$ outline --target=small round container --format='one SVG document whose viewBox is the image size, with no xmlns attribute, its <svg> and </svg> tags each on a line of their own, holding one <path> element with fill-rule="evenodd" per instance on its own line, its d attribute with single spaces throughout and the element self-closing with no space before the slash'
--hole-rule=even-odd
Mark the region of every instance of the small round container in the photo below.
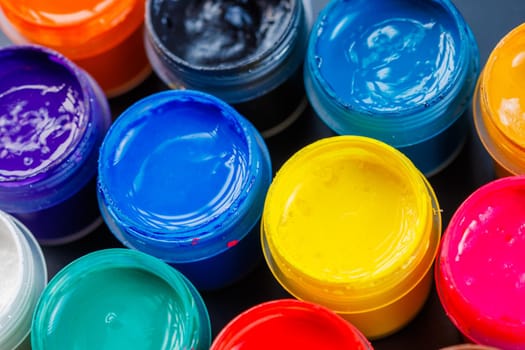
<svg viewBox="0 0 525 350">
<path fill-rule="evenodd" d="M 328 309 L 318 305 L 293 299 L 281 299 L 262 303 L 243 312 L 227 324 L 218 335 L 213 342 L 210 350 L 228 350 L 232 349 L 241 350 L 272 349 L 276 350 L 285 349 L 336 349 L 369 350 L 373 349 L 371 345 L 361 332 L 345 320 Z"/>
<path fill-rule="evenodd" d="M 0 159 L 0 209 L 11 213 L 23 222 L 42 244 L 55 244 L 69 242 L 90 232 L 102 222 L 97 205 L 95 176 L 97 168 L 98 149 L 111 120 L 107 100 L 96 83 L 83 71 L 66 58 L 52 50 L 37 46 L 11 46 L 0 49 Z"/>
<path fill-rule="evenodd" d="M 172 88 L 185 88 L 199 90 L 215 95 L 230 104 L 251 121 L 264 137 L 270 137 L 290 125 L 302 112 L 307 104 L 302 79 L 302 66 L 308 39 L 308 23 L 301 0 L 253 1 L 249 2 L 146 0 L 146 49 L 153 68 L 161 79 Z"/>
<path fill-rule="evenodd" d="M 39 297 L 47 282 L 47 271 L 43 254 L 38 244 L 28 229 L 15 218 L 0 210 L 0 343 L 0 349 L 7 350 L 21 349 L 28 345 L 29 341 L 28 335 L 30 331 L 33 312 Z"/>
<path fill-rule="evenodd" d="M 267 195 L 262 220 L 262 246 L 267 263 L 275 277 L 286 290 L 299 299 L 320 304 L 336 312 L 360 329 L 367 338 L 374 339 L 389 335 L 406 325 L 419 311 L 427 299 L 432 281 L 431 268 L 438 246 L 441 229 L 440 211 L 434 192 L 424 177 L 406 156 L 391 146 L 371 138 L 356 136 L 336 136 L 317 141 L 300 150 L 287 161 L 277 173 Z"/>
<path fill-rule="evenodd" d="M 98 189 L 100 207 L 104 218 L 111 231 L 125 245 L 153 255 L 173 265 L 187 276 L 198 289 L 216 289 L 236 281 L 254 268 L 262 257 L 259 241 L 259 222 L 266 192 L 271 180 L 271 165 L 268 151 L 260 135 L 250 123 L 227 104 L 211 95 L 189 90 L 169 90 L 148 96 L 134 104 L 117 119 L 108 132 L 100 151 Z"/>
<path fill-rule="evenodd" d="M 525 177 L 517 176 L 499 179 L 484 185 L 468 197 L 459 207 L 452 217 L 444 234 L 436 264 L 435 274 L 437 291 L 444 309 L 451 320 L 467 339 L 473 342 L 510 350 L 525 349 L 525 261 L 523 253 L 525 249 Z"/>
<path fill-rule="evenodd" d="M 415 0 L 349 0 L 333 0 L 321 12 L 312 30 L 305 65 L 305 85 L 308 98 L 316 113 L 335 133 L 368 136 L 385 142 L 404 152 L 423 173 L 429 176 L 441 170 L 449 164 L 461 150 L 469 130 L 468 119 L 465 112 L 470 102 L 479 71 L 479 52 L 471 30 L 450 0 L 419 1 Z"/>
<path fill-rule="evenodd" d="M 187 349 L 202 350 L 209 349 L 211 338 L 210 324 L 207 309 L 200 295 L 188 280 L 180 273 L 160 260 L 143 253 L 127 249 L 116 248 L 97 251 L 84 256 L 74 261 L 61 270 L 50 282 L 42 294 L 35 310 L 32 327 L 31 342 L 33 350 L 74 349 L 78 350 L 105 349 L 132 349 L 155 350 Z"/>
<path fill-rule="evenodd" d="M 479 80 L 473 104 L 474 114 L 474 120 L 478 136 L 487 151 L 493 159 L 496 176 L 501 177 L 521 174 L 525 174 L 525 124 L 522 117 L 525 112 L 525 85 L 522 78 L 525 72 L 525 23 L 514 29 L 503 38 L 493 50 L 488 59 Z"/>
<path fill-rule="evenodd" d="M 144 1 L 138 0 L 78 0 L 74 1 L 62 0 L 45 1 L 35 0 L 0 0 L 0 26 L 8 38 L 17 44 L 37 44 L 49 47 L 65 55 L 88 72 L 100 85 L 109 98 L 126 92 L 140 83 L 152 72 L 145 52 L 143 36 L 144 8 Z"/>
</svg>

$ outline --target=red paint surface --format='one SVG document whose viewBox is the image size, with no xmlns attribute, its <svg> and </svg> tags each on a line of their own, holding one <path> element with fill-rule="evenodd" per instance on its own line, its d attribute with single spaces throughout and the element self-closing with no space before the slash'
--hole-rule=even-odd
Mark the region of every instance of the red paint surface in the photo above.
<svg viewBox="0 0 525 350">
<path fill-rule="evenodd" d="M 227 349 L 232 350 L 262 350 L 299 349 L 303 350 L 312 349 L 320 350 L 330 349 L 364 350 L 373 348 L 356 328 L 336 314 L 323 307 L 306 302 L 290 299 L 281 300 L 266 302 L 246 311 L 230 322 L 217 337 L 212 345 L 211 350 Z"/>
<path fill-rule="evenodd" d="M 443 237 L 436 273 L 436 281 L 440 298 L 447 313 L 459 329 L 468 337 L 475 341 L 507 349 L 525 349 L 525 177 L 510 177 L 494 181 L 480 188 L 467 199 L 456 211 Z"/>
</svg>

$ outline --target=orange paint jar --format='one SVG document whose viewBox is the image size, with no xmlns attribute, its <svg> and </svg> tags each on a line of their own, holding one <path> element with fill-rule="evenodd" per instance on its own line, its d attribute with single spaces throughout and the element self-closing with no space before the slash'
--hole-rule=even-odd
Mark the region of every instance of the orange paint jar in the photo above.
<svg viewBox="0 0 525 350">
<path fill-rule="evenodd" d="M 151 70 L 145 51 L 143 43 L 144 1 L 140 0 L 55 0 L 51 1 L 31 0 L 0 0 L 0 24 L 7 37 L 16 44 L 24 44 L 31 43 L 46 46 L 62 53 L 87 71 L 100 85 L 108 97 L 120 95 L 136 86 L 150 74 Z"/>
<path fill-rule="evenodd" d="M 499 42 L 490 55 L 478 81 L 477 90 L 473 100 L 474 120 L 478 135 L 485 148 L 494 161 L 495 173 L 498 178 L 511 175 L 525 174 L 525 22 L 511 31 Z"/>
</svg>

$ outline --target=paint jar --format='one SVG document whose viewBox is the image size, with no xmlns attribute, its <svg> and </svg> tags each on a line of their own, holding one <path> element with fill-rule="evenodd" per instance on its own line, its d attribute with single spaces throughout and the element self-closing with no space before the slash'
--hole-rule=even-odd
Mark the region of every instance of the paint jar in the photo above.
<svg viewBox="0 0 525 350">
<path fill-rule="evenodd" d="M 452 162 L 461 150 L 469 130 L 468 118 L 465 112 L 471 100 L 479 70 L 479 52 L 471 30 L 451 1 L 447 0 L 420 1 L 416 0 L 333 0 L 321 12 L 311 32 L 305 67 L 305 84 L 307 95 L 313 108 L 321 120 L 337 134 L 361 135 L 378 139 L 395 147 L 407 155 L 422 172 L 428 176 L 435 174 Z"/>
<path fill-rule="evenodd" d="M 522 117 L 525 112 L 525 86 L 522 81 L 525 76 L 525 24 L 522 24 L 511 31 L 500 41 L 489 56 L 479 80 L 473 103 L 474 115 L 474 121 L 479 138 L 487 151 L 493 159 L 496 176 L 501 177 L 521 174 L 525 174 L 525 124 Z"/>
<path fill-rule="evenodd" d="M 44 290 L 35 310 L 32 327 L 31 342 L 33 350 L 75 349 L 79 350 L 96 349 L 129 349 L 158 350 L 185 349 L 203 350 L 209 349 L 211 334 L 208 312 L 202 298 L 194 287 L 181 273 L 158 259 L 137 251 L 119 248 L 96 251 L 74 261 L 59 271 Z"/>
<path fill-rule="evenodd" d="M 23 345 L 29 342 L 29 334 L 33 312 L 38 299 L 47 282 L 47 274 L 46 265 L 43 254 L 38 244 L 28 229 L 15 218 L 0 210 L 0 343 L 0 348 L 4 350 L 22 349 Z"/>
<path fill-rule="evenodd" d="M 348 322 L 330 310 L 319 305 L 293 299 L 282 299 L 261 303 L 243 312 L 227 324 L 221 331 L 214 340 L 210 350 L 225 350 L 234 349 L 238 350 L 257 349 L 338 349 L 369 350 L 373 349 L 371 345 L 361 332 Z"/>
<path fill-rule="evenodd" d="M 490 182 L 479 188 L 462 203 L 452 217 L 444 234 L 436 264 L 435 274 L 437 291 L 444 309 L 450 319 L 466 338 L 475 343 L 483 344 L 505 349 L 525 349 L 525 260 L 522 255 L 525 248 L 525 209 L 523 205 L 525 198 L 525 177 L 517 176 L 504 178 Z"/>
<path fill-rule="evenodd" d="M 36 46 L 11 46 L 0 49 L 0 159 L 0 209 L 12 214 L 25 224 L 41 244 L 57 244 L 72 241 L 94 230 L 102 221 L 97 205 L 95 176 L 98 150 L 111 119 L 108 103 L 97 84 L 83 71 L 63 56 L 47 48 Z"/>
<path fill-rule="evenodd" d="M 215 289 L 233 283 L 252 270 L 262 258 L 259 237 L 259 222 L 266 192 L 271 181 L 271 164 L 269 154 L 262 137 L 249 122 L 223 101 L 208 94 L 190 90 L 169 90 L 151 95 L 135 103 L 117 118 L 107 134 L 100 151 L 98 187 L 99 203 L 104 218 L 111 231 L 124 245 L 153 255 L 173 265 L 188 277 L 198 289 Z"/>
<path fill-rule="evenodd" d="M 264 137 L 269 137 L 280 132 L 298 118 L 307 105 L 302 78 L 302 67 L 308 39 L 308 23 L 301 0 L 285 0 L 232 2 L 228 1 L 146 0 L 146 50 L 155 72 L 170 87 L 200 90 L 216 96 L 235 107 L 239 112 L 251 121 Z"/>
<path fill-rule="evenodd" d="M 62 53 L 84 69 L 98 82 L 109 98 L 126 92 L 140 83 L 152 72 L 145 52 L 143 36 L 144 10 L 144 1 L 138 0 L 78 0 L 74 1 L 62 0 L 45 1 L 35 0 L 0 0 L 0 26 L 8 38 L 16 44 L 26 44 L 31 43 L 46 46 Z"/>
<path fill-rule="evenodd" d="M 402 328 L 416 315 L 426 301 L 432 282 L 430 270 L 437 250 L 441 228 L 440 210 L 432 188 L 422 174 L 404 154 L 380 141 L 362 136 L 334 136 L 317 141 L 298 151 L 279 170 L 269 189 L 262 218 L 262 245 L 267 264 L 278 282 L 295 297 L 322 305 L 336 312 L 356 326 L 369 339 L 384 337 Z"/>
</svg>

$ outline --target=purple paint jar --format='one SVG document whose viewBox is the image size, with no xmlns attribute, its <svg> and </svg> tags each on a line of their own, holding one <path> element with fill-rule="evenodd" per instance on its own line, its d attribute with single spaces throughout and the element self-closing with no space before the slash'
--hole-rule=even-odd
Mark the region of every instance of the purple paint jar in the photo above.
<svg viewBox="0 0 525 350">
<path fill-rule="evenodd" d="M 0 142 L 0 209 L 12 214 L 25 224 L 41 244 L 57 244 L 69 242 L 92 231 L 101 221 L 96 199 L 95 180 L 98 150 L 111 119 L 108 103 L 100 88 L 89 75 L 63 56 L 49 49 L 37 46 L 11 46 L 0 49 Z"/>
</svg>

